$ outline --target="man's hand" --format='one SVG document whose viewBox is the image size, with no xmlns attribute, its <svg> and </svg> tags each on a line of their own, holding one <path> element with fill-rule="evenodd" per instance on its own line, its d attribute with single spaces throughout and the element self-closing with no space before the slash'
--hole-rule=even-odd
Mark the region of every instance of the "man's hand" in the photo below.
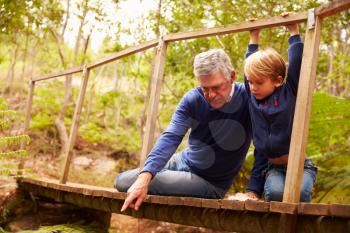
<svg viewBox="0 0 350 233">
<path fill-rule="evenodd" d="M 128 194 L 121 209 L 121 212 L 125 211 L 128 207 L 138 210 L 141 204 L 145 198 L 147 194 L 148 190 L 148 186 L 152 178 L 152 174 L 148 172 L 144 172 L 139 175 L 137 179 L 133 184 L 128 190 Z"/>
<path fill-rule="evenodd" d="M 246 197 L 247 195 L 249 199 L 255 200 L 259 200 L 259 197 L 255 192 L 249 191 L 245 193 Z"/>
<path fill-rule="evenodd" d="M 291 36 L 298 35 L 299 33 L 299 28 L 298 24 L 290 24 L 286 25 L 286 27 L 289 31 L 291 35 Z M 283 17 L 287 17 L 287 16 L 295 14 L 294 12 L 285 12 L 280 15 Z"/>
</svg>

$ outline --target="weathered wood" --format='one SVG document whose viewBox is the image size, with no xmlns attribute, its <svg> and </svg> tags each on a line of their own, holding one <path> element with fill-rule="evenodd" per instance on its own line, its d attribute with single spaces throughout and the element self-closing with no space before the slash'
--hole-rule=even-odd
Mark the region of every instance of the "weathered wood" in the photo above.
<svg viewBox="0 0 350 233">
<path fill-rule="evenodd" d="M 293 203 L 289 203 L 277 202 L 272 201 L 271 203 L 270 201 L 270 207 L 269 211 L 272 212 L 282 213 L 291 214 L 296 214 L 298 211 L 298 204 Z"/>
<path fill-rule="evenodd" d="M 330 215 L 340 217 L 345 217 L 349 218 L 350 216 L 350 205 L 338 204 L 333 204 L 329 206 L 329 211 Z"/>
<path fill-rule="evenodd" d="M 27 100 L 25 116 L 26 116 L 24 125 L 23 126 L 22 134 L 25 135 L 28 133 L 31 117 L 31 112 L 33 99 L 35 84 L 35 82 L 31 81 L 30 80 L 29 89 Z M 20 158 L 20 162 L 19 160 L 17 175 L 21 176 L 23 172 L 22 172 L 24 165 L 24 159 L 22 158 Z M 25 142 L 21 142 L 20 148 L 23 149 L 25 145 Z"/>
<path fill-rule="evenodd" d="M 146 124 L 146 128 L 143 140 L 141 152 L 140 157 L 140 167 L 143 167 L 145 160 L 153 145 L 155 131 L 156 125 L 156 121 L 160 96 L 160 90 L 163 78 L 164 72 L 164 66 L 167 47 L 167 43 L 163 42 L 163 38 L 161 38 L 158 45 L 158 49 L 155 62 L 155 66 L 154 73 L 152 77 L 152 84 L 150 101 L 148 107 L 148 112 Z"/>
<path fill-rule="evenodd" d="M 150 48 L 154 47 L 158 45 L 158 40 L 155 39 L 133 47 L 125 49 L 114 54 L 108 57 L 87 66 L 88 70 L 89 69 L 95 68 L 105 64 L 107 64 L 124 57 L 129 56 L 136 53 L 141 52 Z"/>
<path fill-rule="evenodd" d="M 304 203 L 300 203 L 298 207 L 298 214 L 308 215 L 312 215 L 323 216 L 329 215 L 329 211 L 328 206 L 327 204 L 318 204 Z"/>
<path fill-rule="evenodd" d="M 294 233 L 297 226 L 296 227 L 297 219 L 297 215 L 293 215 L 282 213 L 280 217 L 280 220 L 278 229 L 278 233 Z"/>
<path fill-rule="evenodd" d="M 184 198 L 182 197 L 169 196 L 168 199 L 168 205 L 184 205 Z"/>
<path fill-rule="evenodd" d="M 220 27 L 213 28 L 200 30 L 189 32 L 166 35 L 163 39 L 167 42 L 185 40 L 197 38 L 213 36 L 234 33 L 245 31 L 249 31 L 258 28 L 267 28 L 279 26 L 289 24 L 305 22 L 307 19 L 307 12 L 301 12 L 287 17 L 277 16 L 266 19 L 261 20 L 257 20 L 253 22 L 245 22 L 237 24 L 231 25 L 227 25 Z M 332 15 L 350 8 L 349 0 L 339 0 L 337 1 L 330 1 L 329 3 L 321 5 L 321 6 L 315 9 L 315 16 L 326 17 Z"/>
<path fill-rule="evenodd" d="M 221 200 L 221 208 L 225 209 L 229 209 L 241 211 L 245 210 L 245 206 L 244 208 L 245 203 L 244 201 L 232 200 L 227 200 L 223 199 L 225 200 Z"/>
<path fill-rule="evenodd" d="M 280 214 L 276 213 L 257 212 L 247 210 L 241 211 L 211 208 L 201 208 L 190 206 L 159 204 L 146 202 L 141 205 L 139 212 L 129 209 L 123 213 L 134 217 L 151 219 L 160 221 L 164 221 L 187 225 L 210 228 L 216 230 L 258 233 L 264 232 L 275 233 L 277 232 L 280 219 Z M 119 213 L 124 200 L 120 199 L 107 198 L 102 196 L 98 197 L 91 195 L 85 195 L 81 193 L 69 192 L 42 187 L 36 185 L 20 179 L 18 183 L 20 189 L 27 192 L 32 192 L 35 196 L 48 198 L 86 208 L 101 210 L 107 212 Z M 319 219 L 319 216 L 305 215 L 303 216 L 298 216 L 296 224 L 296 232 L 301 233 L 309 233 L 324 232 L 341 233 L 349 231 L 350 222 L 349 218 L 335 217 L 325 216 Z M 60 184 L 60 188 L 66 185 Z M 79 188 L 75 190 L 82 192 Z"/>
<path fill-rule="evenodd" d="M 164 36 L 164 40 L 168 42 L 175 41 L 185 40 L 197 38 L 213 36 L 227 34 L 240 32 L 245 31 L 249 31 L 258 28 L 263 28 L 274 27 L 288 24 L 305 22 L 307 18 L 307 12 L 303 12 L 301 13 L 297 13 L 294 15 L 290 15 L 286 17 L 279 16 L 268 18 L 269 19 L 258 20 L 251 22 L 244 22 L 237 24 L 230 25 L 226 25 L 222 27 L 211 28 L 207 29 L 181 33 L 172 34 Z"/>
<path fill-rule="evenodd" d="M 326 4 L 321 5 L 321 6 L 316 9 L 316 15 L 322 18 L 333 15 L 342 11 L 346 10 L 350 8 L 350 1 L 348 0 L 332 0 L 334 1 L 330 1 Z"/>
<path fill-rule="evenodd" d="M 300 199 L 301 186 L 304 168 L 304 162 L 306 150 L 308 135 L 310 116 L 311 110 L 312 96 L 314 89 L 316 74 L 316 69 L 320 40 L 322 19 L 320 17 L 316 17 L 315 27 L 312 29 L 307 29 L 306 31 L 300 77 L 295 110 L 292 133 L 289 154 L 284 193 L 283 198 L 283 202 L 294 203 L 298 203 Z"/>
<path fill-rule="evenodd" d="M 256 200 L 247 199 L 244 206 L 246 210 L 261 212 L 268 212 L 269 210 L 269 202 L 261 201 L 254 201 Z"/>
<path fill-rule="evenodd" d="M 54 78 L 68 75 L 78 73 L 83 71 L 83 67 L 81 66 L 77 66 L 79 67 L 73 67 L 69 69 L 63 71 L 57 72 L 52 73 L 41 76 L 37 78 L 32 79 L 33 82 L 37 82 L 39 81 L 46 80 Z"/>
<path fill-rule="evenodd" d="M 221 200 L 215 199 L 202 199 L 202 207 L 204 208 L 208 208 L 219 209 L 221 205 Z"/>
<path fill-rule="evenodd" d="M 201 200 L 203 199 L 197 198 L 185 197 L 184 200 L 184 205 L 189 206 L 198 207 L 202 207 L 202 202 Z"/>
<path fill-rule="evenodd" d="M 64 169 L 61 178 L 60 182 L 62 183 L 66 183 L 68 176 L 71 160 L 73 155 L 72 152 L 75 141 L 80 119 L 80 117 L 82 110 L 83 103 L 86 91 L 88 81 L 89 77 L 89 70 L 85 65 L 83 73 L 83 78 L 79 94 L 76 105 L 69 137 L 68 142 L 68 144 L 65 153 L 66 161 L 65 159 Z"/>
</svg>

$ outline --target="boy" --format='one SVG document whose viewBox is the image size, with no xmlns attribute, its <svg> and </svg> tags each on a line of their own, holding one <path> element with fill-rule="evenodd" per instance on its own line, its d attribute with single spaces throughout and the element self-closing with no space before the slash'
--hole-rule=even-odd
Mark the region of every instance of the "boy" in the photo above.
<svg viewBox="0 0 350 233">
<path fill-rule="evenodd" d="M 282 201 L 288 158 L 294 112 L 299 79 L 303 48 L 299 33 L 299 26 L 296 24 L 286 26 L 292 36 L 288 40 L 289 44 L 288 55 L 289 64 L 287 74 L 287 79 L 285 83 L 284 81 L 286 74 L 286 64 L 283 59 L 275 50 L 271 49 L 262 50 L 258 51 L 259 34 L 260 30 L 254 30 L 250 32 L 250 40 L 245 58 L 246 58 L 244 69 L 246 90 L 249 96 L 249 107 L 253 131 L 253 141 L 255 148 L 264 157 L 257 157 L 255 164 L 259 164 L 259 160 L 269 159 L 264 188 L 265 196 L 266 201 Z M 317 169 L 313 163 L 307 158 L 305 158 L 304 172 L 300 202 L 310 202 L 312 189 L 316 178 Z M 259 193 L 255 190 L 249 190 L 249 186 L 247 189 L 247 195 L 252 198 L 259 198 Z M 254 174 L 255 165 L 251 173 Z"/>
</svg>

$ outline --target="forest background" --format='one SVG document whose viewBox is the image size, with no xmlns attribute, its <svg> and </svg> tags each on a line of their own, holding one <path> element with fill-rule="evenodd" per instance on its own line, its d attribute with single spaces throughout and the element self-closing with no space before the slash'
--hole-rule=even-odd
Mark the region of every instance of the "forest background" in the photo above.
<svg viewBox="0 0 350 233">
<path fill-rule="evenodd" d="M 243 22 L 249 18 L 263 19 L 289 11 L 301 12 L 327 2 L 323 1 L 227 0 L 216 1 L 206 0 L 157 0 L 153 1 L 89 0 L 0 0 L 0 89 L 2 98 L 8 103 L 8 107 L 19 112 L 19 121 L 23 121 L 29 80 L 40 75 L 64 70 L 76 66 L 92 63 L 113 53 L 144 42 L 162 35 Z M 137 167 L 144 132 L 153 60 L 156 50 L 150 49 L 144 52 L 133 55 L 96 69 L 91 72 L 76 144 L 74 148 L 74 160 L 69 179 L 71 181 L 111 187 L 115 175 L 124 170 Z M 350 25 L 350 11 L 346 11 L 324 20 L 317 70 L 316 88 L 313 100 L 307 155 L 317 164 L 319 171 L 312 202 L 333 203 L 350 203 Z M 81 79 L 81 74 L 38 83 L 35 90 L 30 131 L 32 142 L 27 149 L 30 155 L 26 166 L 31 174 L 54 178 L 60 177 L 63 163 L 62 152 L 67 142 Z M 249 38 L 248 32 L 239 33 L 171 43 L 168 48 L 156 130 L 157 138 L 166 127 L 177 104 L 185 92 L 197 85 L 192 69 L 193 55 L 211 48 L 223 48 L 230 56 L 238 75 L 238 81 L 242 81 L 243 58 Z M 288 34 L 283 26 L 262 30 L 261 46 L 275 48 L 287 59 Z M 251 147 L 244 167 L 232 187 L 231 192 L 243 192 L 248 181 L 253 159 Z M 300 24 L 300 33 L 304 36 L 305 24 Z M 178 150 L 183 149 L 186 145 L 185 139 Z"/>
</svg>

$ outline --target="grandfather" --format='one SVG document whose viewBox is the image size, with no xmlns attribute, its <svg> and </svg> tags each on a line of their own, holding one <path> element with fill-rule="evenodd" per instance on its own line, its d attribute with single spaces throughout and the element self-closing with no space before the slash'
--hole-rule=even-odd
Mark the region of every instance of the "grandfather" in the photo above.
<svg viewBox="0 0 350 233">
<path fill-rule="evenodd" d="M 121 211 L 129 207 L 137 210 L 147 194 L 160 195 L 185 196 L 208 198 L 223 198 L 242 166 L 251 142 L 251 126 L 248 107 L 248 97 L 243 85 L 235 82 L 236 76 L 229 57 L 222 49 L 213 49 L 196 55 L 194 61 L 194 73 L 199 82 L 200 86 L 187 92 L 179 103 L 168 127 L 163 133 L 148 156 L 143 169 L 135 169 L 121 173 L 116 179 L 115 186 L 119 191 L 129 192 Z M 255 196 L 261 194 L 264 183 L 262 173 L 265 165 L 259 159 L 260 164 L 255 163 L 247 190 Z M 186 133 L 191 128 L 188 141 L 188 147 L 178 154 L 174 154 Z"/>
</svg>

